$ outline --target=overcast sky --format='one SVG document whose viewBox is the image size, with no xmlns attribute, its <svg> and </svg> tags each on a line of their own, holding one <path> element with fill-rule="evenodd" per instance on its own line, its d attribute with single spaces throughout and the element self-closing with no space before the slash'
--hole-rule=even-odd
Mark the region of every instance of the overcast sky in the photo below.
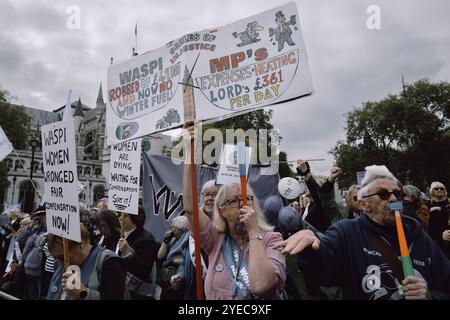
<svg viewBox="0 0 450 320">
<path fill-rule="evenodd" d="M 340 1 L 297 0 L 299 19 L 305 41 L 315 92 L 313 96 L 275 107 L 273 123 L 283 137 L 282 148 L 291 160 L 299 158 L 325 158 L 326 161 L 310 163 L 314 173 L 327 174 L 334 160 L 328 153 L 338 140 L 344 138 L 345 113 L 369 100 L 378 100 L 401 89 L 401 76 L 410 83 L 422 78 L 434 81 L 448 80 L 450 72 L 450 18 L 450 0 L 413 0 L 379 1 L 352 0 Z M 17 102 L 30 107 L 52 110 L 64 104 L 70 87 L 76 97 L 81 96 L 82 102 L 94 108 L 100 82 L 106 83 L 106 72 L 112 56 L 115 61 L 127 59 L 134 45 L 134 26 L 138 22 L 138 49 L 140 53 L 161 47 L 166 43 L 186 33 L 227 24 L 286 3 L 284 0 L 238 0 L 114 1 L 43 1 L 1 0 L 0 5 L 0 85 L 17 98 Z M 380 8 L 381 30 L 369 30 L 366 23 L 370 15 L 365 12 L 371 4 Z M 70 30 L 66 25 L 70 15 L 67 11 L 72 4 L 80 8 L 81 28 Z"/>
</svg>

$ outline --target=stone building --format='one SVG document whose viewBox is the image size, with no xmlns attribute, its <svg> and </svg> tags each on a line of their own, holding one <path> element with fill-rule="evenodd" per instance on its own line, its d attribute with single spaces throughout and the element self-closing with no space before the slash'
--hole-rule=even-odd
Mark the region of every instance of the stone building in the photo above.
<svg viewBox="0 0 450 320">
<path fill-rule="evenodd" d="M 81 184 L 89 184 L 90 196 L 90 205 L 95 205 L 104 194 L 107 189 L 107 177 L 109 173 L 109 162 L 110 148 L 106 146 L 105 134 L 106 112 L 106 105 L 103 99 L 102 85 L 100 85 L 95 108 L 89 107 L 81 102 L 81 98 L 71 104 L 73 117 L 75 121 L 77 164 L 78 178 Z M 20 203 L 22 212 L 32 212 L 41 201 L 41 197 L 44 193 L 43 164 L 41 144 L 41 134 L 40 127 L 61 120 L 63 116 L 65 105 L 63 105 L 52 112 L 28 107 L 22 107 L 26 114 L 30 116 L 31 121 L 30 125 L 31 133 L 28 138 L 27 146 L 30 146 L 25 150 L 16 150 L 18 158 L 14 151 L 4 160 L 9 167 L 8 178 L 10 185 L 7 190 L 0 191 L 0 196 L 6 204 L 15 204 Z M 171 147 L 171 137 L 161 134 L 145 137 L 143 143 L 149 153 L 165 155 L 169 155 Z M 31 177 L 38 192 L 34 192 L 30 177 Z M 33 161 L 33 170 L 30 169 Z"/>
</svg>

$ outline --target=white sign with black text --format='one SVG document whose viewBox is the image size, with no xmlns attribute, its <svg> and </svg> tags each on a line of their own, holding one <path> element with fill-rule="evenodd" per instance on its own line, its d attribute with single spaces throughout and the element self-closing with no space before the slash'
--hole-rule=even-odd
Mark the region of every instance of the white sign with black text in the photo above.
<svg viewBox="0 0 450 320">
<path fill-rule="evenodd" d="M 47 228 L 48 232 L 74 241 L 80 242 L 80 226 L 78 189 L 77 166 L 75 147 L 75 139 L 74 120 L 56 122 L 42 127 L 41 131 L 42 135 L 43 166 L 44 168 L 44 186 L 45 190 L 44 197 L 46 213 Z"/>
<path fill-rule="evenodd" d="M 224 144 L 222 150 L 220 160 L 220 164 L 217 176 L 216 183 L 222 185 L 232 183 L 240 183 L 240 176 L 238 158 L 238 149 L 236 145 L 228 144 Z M 249 165 L 252 151 L 252 147 L 246 147 L 246 175 L 248 175 Z"/>
<path fill-rule="evenodd" d="M 108 203 L 108 209 L 133 214 L 138 214 L 139 191 L 140 181 L 141 139 L 136 139 L 111 146 L 110 169 Z"/>
</svg>

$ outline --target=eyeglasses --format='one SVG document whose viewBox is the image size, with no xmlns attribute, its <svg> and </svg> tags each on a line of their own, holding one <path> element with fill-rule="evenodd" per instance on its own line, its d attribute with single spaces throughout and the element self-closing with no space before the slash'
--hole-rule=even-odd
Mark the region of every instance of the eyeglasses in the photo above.
<svg viewBox="0 0 450 320">
<path fill-rule="evenodd" d="M 202 194 L 204 198 L 210 197 L 215 198 L 217 196 L 217 192 L 206 192 Z"/>
<path fill-rule="evenodd" d="M 230 207 L 234 208 L 238 208 L 242 207 L 243 201 L 243 200 L 238 198 L 234 198 L 226 201 L 222 204 L 222 207 L 226 205 L 227 203 Z M 247 205 L 251 205 L 253 202 L 254 197 L 252 196 L 247 196 Z"/>
<path fill-rule="evenodd" d="M 367 198 L 371 196 L 378 195 L 378 197 L 382 200 L 389 200 L 391 194 L 393 194 L 398 200 L 402 200 L 404 195 L 402 191 L 398 189 L 396 189 L 391 192 L 385 189 L 380 189 L 378 192 L 371 194 L 363 196 L 363 198 Z"/>
<path fill-rule="evenodd" d="M 440 187 L 435 187 L 434 190 L 439 190 L 444 191 L 444 188 Z"/>
</svg>

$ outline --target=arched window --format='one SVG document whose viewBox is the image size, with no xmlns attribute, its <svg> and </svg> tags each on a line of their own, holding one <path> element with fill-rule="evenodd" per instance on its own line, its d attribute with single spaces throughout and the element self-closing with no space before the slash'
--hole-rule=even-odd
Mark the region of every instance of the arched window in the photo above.
<svg viewBox="0 0 450 320">
<path fill-rule="evenodd" d="M 85 167 L 84 171 L 84 175 L 86 176 L 90 176 L 91 174 L 91 168 L 89 167 Z"/>
<path fill-rule="evenodd" d="M 18 159 L 16 162 L 15 160 L 15 164 L 14 171 L 17 171 L 23 168 L 21 163 Z"/>
<path fill-rule="evenodd" d="M 37 161 L 34 161 L 34 172 L 38 172 L 41 165 L 41 163 Z"/>
<path fill-rule="evenodd" d="M 5 164 L 6 164 L 9 170 L 12 170 L 13 166 L 13 160 L 9 158 L 6 158 L 5 160 Z"/>
<path fill-rule="evenodd" d="M 95 174 L 97 177 L 101 176 L 102 172 L 102 169 L 100 168 L 96 168 L 95 170 Z"/>
<path fill-rule="evenodd" d="M 103 197 L 105 192 L 105 188 L 104 185 L 96 185 L 93 190 L 94 204 L 97 204 L 99 200 Z"/>
<path fill-rule="evenodd" d="M 81 177 L 83 173 L 83 169 L 82 166 L 77 166 L 77 169 L 78 177 Z"/>
<path fill-rule="evenodd" d="M 22 182 L 19 187 L 19 203 L 21 203 L 21 208 L 22 212 L 29 213 L 33 212 L 35 208 L 34 200 L 35 198 L 35 191 L 32 184 L 30 180 L 25 180 L 27 181 Z M 35 185 L 37 185 L 36 182 Z"/>
</svg>

